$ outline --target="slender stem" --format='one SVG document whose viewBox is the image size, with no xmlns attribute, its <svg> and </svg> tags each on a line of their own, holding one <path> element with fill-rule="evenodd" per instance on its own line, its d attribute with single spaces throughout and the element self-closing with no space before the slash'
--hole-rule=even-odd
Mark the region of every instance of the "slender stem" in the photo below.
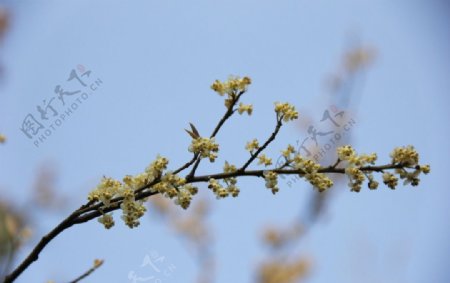
<svg viewBox="0 0 450 283">
<path fill-rule="evenodd" d="M 182 171 L 190 167 L 197 159 L 199 155 L 200 154 L 194 154 L 193 158 L 188 162 L 182 166 L 178 169 L 173 172 L 173 174 L 177 174 Z"/>
<path fill-rule="evenodd" d="M 214 138 L 228 119 L 234 114 L 236 110 L 235 111 L 234 107 L 239 100 L 241 96 L 246 92 L 244 91 L 240 91 L 235 97 L 222 118 L 221 119 L 216 126 L 211 135 L 210 138 Z M 201 161 L 201 157 L 197 154 L 197 158 L 193 167 L 191 171 L 186 177 L 187 180 L 191 179 L 194 176 L 197 169 Z"/>
<path fill-rule="evenodd" d="M 87 271 L 75 279 L 69 282 L 70 283 L 75 283 L 79 282 L 84 279 L 88 277 L 90 275 L 100 267 L 102 266 L 103 262 L 103 260 L 96 260 L 93 266 Z"/>
<path fill-rule="evenodd" d="M 252 154 L 250 158 L 238 171 L 245 171 L 248 167 L 258 156 L 262 151 L 266 149 L 269 144 L 275 139 L 282 125 L 282 117 L 278 117 L 277 115 L 277 123 L 274 131 L 271 135 L 261 147 L 256 150 L 254 154 Z"/>
<path fill-rule="evenodd" d="M 77 216 L 78 209 L 70 215 L 46 235 L 42 238 L 32 251 L 18 267 L 4 279 L 4 283 L 8 283 L 12 282 L 25 270 L 35 261 L 38 259 L 40 252 L 44 249 L 47 244 L 63 231 L 75 224 L 74 220 Z"/>
</svg>

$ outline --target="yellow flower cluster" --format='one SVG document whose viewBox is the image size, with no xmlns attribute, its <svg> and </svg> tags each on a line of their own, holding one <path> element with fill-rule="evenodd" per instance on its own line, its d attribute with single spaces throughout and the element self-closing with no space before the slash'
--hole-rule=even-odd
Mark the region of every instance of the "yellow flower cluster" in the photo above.
<svg viewBox="0 0 450 283">
<path fill-rule="evenodd" d="M 5 136 L 2 134 L 0 134 L 0 144 L 3 143 L 7 142 L 6 141 L 6 136 Z"/>
<path fill-rule="evenodd" d="M 245 149 L 251 153 L 253 153 L 253 151 L 258 149 L 259 147 L 259 143 L 257 139 L 253 139 L 253 140 L 247 143 Z"/>
<path fill-rule="evenodd" d="M 384 184 L 394 190 L 398 184 L 398 179 L 404 179 L 404 185 L 410 184 L 414 186 L 418 185 L 420 181 L 419 176 L 422 173 L 426 174 L 430 172 L 430 165 L 424 165 L 422 166 L 418 165 L 419 161 L 419 155 L 413 146 L 408 146 L 404 147 L 396 147 L 390 155 L 392 159 L 392 164 L 397 164 L 416 169 L 410 173 L 406 168 L 399 168 L 395 169 L 395 174 L 388 172 L 384 172 L 382 176 Z M 344 170 L 350 180 L 349 185 L 352 191 L 359 192 L 366 176 L 368 180 L 368 187 L 373 190 L 378 188 L 379 183 L 375 181 L 372 173 L 363 173 L 360 168 L 369 164 L 374 164 L 377 159 L 377 155 L 373 153 L 369 155 L 357 155 L 354 149 L 351 146 L 347 145 L 338 148 L 337 151 L 339 160 L 348 162 L 348 167 Z"/>
<path fill-rule="evenodd" d="M 88 198 L 89 201 L 100 201 L 106 206 L 104 207 L 109 207 L 110 205 L 110 200 L 119 194 L 120 190 L 122 189 L 122 185 L 120 181 L 115 180 L 111 178 L 103 177 L 101 181 L 94 190 L 89 193 Z"/>
<path fill-rule="evenodd" d="M 247 86 L 251 84 L 251 80 L 249 77 L 245 77 L 241 78 L 236 76 L 230 76 L 228 80 L 224 82 L 218 81 L 220 80 L 215 80 L 213 84 L 211 85 L 211 89 L 212 89 L 220 95 L 223 96 L 224 94 L 228 94 L 228 96 L 233 96 L 237 94 L 239 92 L 246 91 L 247 87 Z"/>
<path fill-rule="evenodd" d="M 351 189 L 351 191 L 358 192 L 360 192 L 363 183 L 365 179 L 365 175 L 358 167 L 350 166 L 345 169 L 346 176 L 347 175 L 349 179 L 349 181 L 348 185 Z"/>
<path fill-rule="evenodd" d="M 225 178 L 224 181 L 227 185 L 227 189 L 229 193 L 230 193 L 232 197 L 236 197 L 239 195 L 240 191 L 238 187 L 236 186 L 237 182 L 237 178 L 235 177 L 231 177 L 229 178 Z M 230 164 L 226 161 L 223 169 L 224 171 L 224 173 L 233 173 L 237 171 L 237 169 L 235 165 Z"/>
<path fill-rule="evenodd" d="M 410 146 L 403 147 L 399 147 L 395 148 L 391 154 L 392 162 L 394 164 L 402 164 L 406 166 L 414 166 L 418 164 L 419 160 L 419 155 L 413 146 L 409 145 Z"/>
<path fill-rule="evenodd" d="M 389 188 L 394 189 L 395 189 L 398 183 L 398 179 L 395 175 L 391 174 L 393 173 L 385 172 L 382 177 L 383 177 L 383 183 L 387 185 Z"/>
<path fill-rule="evenodd" d="M 124 198 L 121 207 L 123 213 L 122 218 L 126 224 L 131 228 L 137 227 L 139 223 L 138 219 L 143 216 L 146 209 L 143 204 L 144 200 L 136 201 L 135 198 L 135 191 L 143 187 L 161 176 L 163 171 L 167 168 L 168 161 L 166 158 L 158 156 L 156 160 L 149 165 L 144 172 L 136 175 L 135 176 L 127 175 L 123 178 L 123 182 L 107 177 L 103 177 L 99 184 L 89 193 L 88 198 L 89 201 L 94 202 L 100 201 L 104 206 L 106 208 L 111 206 L 111 201 L 113 198 L 122 197 Z M 101 223 L 108 229 L 114 225 L 114 221 L 111 214 L 103 214 L 98 220 Z M 99 212 L 103 212 L 101 208 Z"/>
<path fill-rule="evenodd" d="M 208 186 L 209 190 L 210 188 L 216 196 L 217 199 L 225 198 L 231 195 L 232 197 L 236 197 L 239 195 L 240 191 L 238 187 L 236 186 L 237 182 L 237 178 L 235 177 L 227 177 L 229 178 L 224 178 L 223 181 L 224 182 L 226 186 L 224 186 L 217 180 L 213 178 L 209 179 Z M 224 173 L 233 173 L 237 171 L 237 169 L 235 165 L 230 164 L 226 161 L 223 168 Z"/>
<path fill-rule="evenodd" d="M 395 172 L 399 175 L 400 179 L 404 179 L 404 185 L 410 184 L 413 186 L 418 186 L 420 181 L 419 176 L 421 173 L 428 174 L 430 171 L 430 165 L 416 165 L 414 171 L 410 172 L 403 168 L 396 169 Z"/>
<path fill-rule="evenodd" d="M 339 160 L 348 162 L 345 172 L 349 179 L 348 185 L 351 189 L 351 191 L 360 192 L 367 175 L 368 181 L 368 187 L 371 189 L 376 189 L 378 186 L 378 182 L 375 181 L 372 174 L 365 175 L 359 168 L 368 164 L 374 164 L 377 159 L 377 155 L 374 153 L 368 155 L 364 154 L 358 155 L 354 149 L 349 145 L 338 147 L 337 152 Z"/>
<path fill-rule="evenodd" d="M 276 102 L 275 105 L 275 112 L 276 112 L 278 116 L 282 117 L 283 121 L 286 122 L 291 121 L 289 120 L 294 120 L 298 118 L 298 113 L 295 108 L 295 107 L 291 105 L 288 103 L 284 103 Z"/>
<path fill-rule="evenodd" d="M 167 166 L 169 162 L 168 159 L 164 158 L 165 157 L 158 156 L 158 158 L 147 167 L 145 171 L 147 174 L 148 178 L 150 182 L 160 177 L 163 171 L 167 169 Z"/>
<path fill-rule="evenodd" d="M 208 188 L 211 189 L 216 196 L 217 199 L 228 197 L 229 193 L 227 189 L 222 186 L 216 179 L 212 178 L 209 181 Z"/>
<path fill-rule="evenodd" d="M 332 186 L 333 184 L 332 180 L 322 173 L 317 172 L 321 166 L 313 161 L 312 160 L 303 158 L 299 153 L 293 159 L 293 163 L 294 168 L 303 172 L 299 175 L 306 178 L 310 183 L 312 185 L 316 188 L 321 192 L 326 190 Z"/>
<path fill-rule="evenodd" d="M 134 192 L 133 188 L 126 185 L 122 195 L 124 199 L 121 205 L 121 208 L 123 213 L 121 217 L 122 219 L 128 227 L 133 228 L 137 227 L 140 223 L 139 220 L 144 214 L 146 210 L 145 206 L 143 204 L 143 200 L 136 201 Z"/>
<path fill-rule="evenodd" d="M 278 175 L 276 172 L 270 171 L 265 171 L 263 174 L 266 182 L 265 186 L 267 187 L 265 188 L 271 189 L 272 193 L 275 194 L 279 191 L 278 182 Z"/>
<path fill-rule="evenodd" d="M 191 202 L 193 195 L 197 194 L 198 189 L 190 184 L 186 184 L 186 180 L 183 178 L 176 175 L 171 172 L 169 172 L 163 176 L 162 175 L 161 181 L 153 186 L 153 190 L 160 193 L 166 197 L 171 199 L 175 198 L 175 204 L 180 205 L 182 208 L 187 209 Z"/>
<path fill-rule="evenodd" d="M 241 114 L 245 112 L 247 112 L 248 115 L 251 115 L 253 111 L 253 105 L 251 104 L 245 105 L 247 104 L 240 103 L 238 108 L 237 110 L 239 114 Z"/>
<path fill-rule="evenodd" d="M 353 166 L 359 167 L 368 164 L 374 164 L 377 159 L 377 157 L 376 153 L 373 153 L 369 155 L 364 154 L 358 155 L 357 155 L 355 150 L 349 145 L 344 145 L 346 146 L 339 147 L 337 150 L 338 158 L 342 161 L 346 161 Z"/>
<path fill-rule="evenodd" d="M 217 157 L 217 153 L 219 150 L 219 145 L 216 143 L 214 138 L 207 138 L 199 137 L 193 139 L 191 144 L 188 149 L 189 151 L 200 155 L 201 158 L 209 158 L 210 162 L 214 162 Z"/>
</svg>

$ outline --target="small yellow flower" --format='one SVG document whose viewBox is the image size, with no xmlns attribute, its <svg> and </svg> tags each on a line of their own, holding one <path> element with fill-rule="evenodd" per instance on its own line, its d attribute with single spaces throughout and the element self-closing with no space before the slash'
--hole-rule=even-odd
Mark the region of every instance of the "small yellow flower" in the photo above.
<svg viewBox="0 0 450 283">
<path fill-rule="evenodd" d="M 251 115 L 253 111 L 253 105 L 250 104 L 246 105 L 242 103 L 240 103 L 237 111 L 238 111 L 239 114 L 241 114 L 245 112 L 247 112 L 248 115 Z"/>
<path fill-rule="evenodd" d="M 284 103 L 276 102 L 275 105 L 275 111 L 277 114 L 277 115 L 282 117 L 284 122 L 288 122 L 288 121 L 297 119 L 299 115 L 294 106 L 293 106 L 288 103 Z"/>
<path fill-rule="evenodd" d="M 267 167 L 268 166 L 272 165 L 272 159 L 267 157 L 265 154 L 262 154 L 258 156 L 259 162 L 258 160 L 258 164 L 262 164 Z"/>
<path fill-rule="evenodd" d="M 259 143 L 257 139 L 253 139 L 253 140 L 247 143 L 245 149 L 251 153 L 255 150 L 257 150 L 259 147 Z"/>
<path fill-rule="evenodd" d="M 217 157 L 217 154 L 216 154 L 219 150 L 219 145 L 216 143 L 214 138 L 206 138 L 200 137 L 192 140 L 192 142 L 188 150 L 197 154 L 200 154 L 201 159 L 202 158 L 209 158 L 210 162 L 214 162 Z"/>
<path fill-rule="evenodd" d="M 278 182 L 278 174 L 275 172 L 271 171 L 267 171 L 263 173 L 266 183 L 266 185 L 265 183 L 266 188 L 271 189 L 272 193 L 275 194 L 279 191 Z"/>
</svg>

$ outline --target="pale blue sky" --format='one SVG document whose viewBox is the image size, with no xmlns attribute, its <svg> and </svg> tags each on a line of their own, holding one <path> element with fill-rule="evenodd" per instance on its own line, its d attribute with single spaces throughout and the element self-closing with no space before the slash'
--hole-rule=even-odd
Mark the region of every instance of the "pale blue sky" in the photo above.
<svg viewBox="0 0 450 283">
<path fill-rule="evenodd" d="M 449 282 L 446 263 L 450 260 L 447 161 L 449 156 L 448 93 L 450 86 L 450 34 L 448 28 L 449 5 L 447 1 L 361 1 L 354 0 L 332 1 L 135 1 L 131 4 L 120 1 L 4 1 L 13 11 L 13 24 L 0 56 L 6 70 L 5 82 L 0 88 L 0 131 L 8 136 L 8 144 L 1 146 L 0 195 L 21 202 L 31 190 L 37 168 L 49 160 L 58 166 L 60 190 L 73 199 L 68 211 L 75 209 L 103 174 L 118 178 L 141 171 L 158 153 L 168 157 L 175 168 L 191 156 L 187 151 L 189 140 L 183 129 L 192 121 L 202 133 L 209 133 L 224 110 L 222 99 L 208 88 L 213 80 L 226 78 L 229 74 L 250 75 L 254 82 L 243 101 L 255 104 L 254 116 L 233 118 L 218 138 L 222 146 L 222 156 L 234 163 L 243 162 L 246 156 L 243 147 L 247 139 L 265 137 L 273 131 L 273 101 L 290 101 L 300 109 L 309 109 L 319 119 L 325 106 L 324 78 L 338 66 L 342 54 L 355 36 L 363 43 L 376 47 L 378 54 L 376 62 L 366 75 L 355 126 L 352 130 L 354 145 L 360 152 L 379 152 L 380 161 L 385 161 L 394 146 L 414 144 L 421 154 L 422 161 L 432 165 L 432 174 L 423 178 L 420 187 L 400 187 L 396 192 L 385 188 L 358 193 L 342 192 L 334 198 L 324 217 L 297 249 L 313 259 L 316 265 L 309 282 Z M 106 265 L 85 282 L 127 282 L 128 271 L 137 270 L 147 252 L 155 249 L 177 267 L 176 271 L 162 282 L 192 282 L 196 273 L 195 262 L 172 233 L 155 221 L 144 221 L 140 229 L 128 230 L 119 221 L 114 229 L 106 231 L 95 222 L 72 228 L 51 243 L 38 260 L 17 282 L 44 282 L 49 279 L 66 281 L 81 272 L 95 258 L 106 258 Z M 302 183 L 290 188 L 284 184 L 276 198 L 265 188 L 263 182 L 249 179 L 242 182 L 240 198 L 214 202 L 216 207 L 209 220 L 216 233 L 217 282 L 251 282 L 256 263 L 264 254 L 257 236 L 266 223 L 288 223 L 307 203 L 311 189 Z M 72 68 L 84 64 L 104 84 L 38 149 L 18 130 L 24 117 L 45 99 L 51 98 L 56 85 L 64 82 Z M 274 155 L 286 144 L 301 138 L 296 126 L 288 125 L 269 151 Z M 61 219 L 48 216 L 44 219 L 36 217 L 40 228 L 37 236 L 53 227 Z M 223 158 L 209 170 L 214 170 L 223 164 Z M 199 172 L 210 172 L 203 166 Z M 26 246 L 22 258 L 31 246 Z"/>
</svg>

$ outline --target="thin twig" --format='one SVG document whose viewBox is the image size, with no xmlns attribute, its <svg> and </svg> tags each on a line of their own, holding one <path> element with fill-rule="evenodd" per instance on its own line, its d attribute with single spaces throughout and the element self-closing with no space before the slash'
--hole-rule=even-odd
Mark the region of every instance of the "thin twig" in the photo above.
<svg viewBox="0 0 450 283">
<path fill-rule="evenodd" d="M 238 171 L 245 171 L 250 164 L 254 161 L 263 150 L 267 148 L 268 145 L 274 140 L 275 140 L 276 136 L 278 133 L 282 125 L 282 117 L 278 117 L 278 114 L 277 116 L 277 123 L 274 131 L 271 135 L 261 147 L 252 154 L 250 158 Z"/>
<path fill-rule="evenodd" d="M 72 281 L 68 282 L 71 283 L 75 283 L 79 282 L 84 279 L 90 275 L 100 267 L 101 267 L 104 262 L 103 260 L 95 260 L 94 263 L 94 265 L 87 271 Z"/>
<path fill-rule="evenodd" d="M 210 138 L 214 138 L 228 119 L 234 114 L 236 110 L 235 111 L 234 107 L 239 100 L 241 96 L 246 92 L 243 90 L 238 93 L 227 110 L 224 115 L 218 123 L 212 133 L 210 137 Z M 186 177 L 187 180 L 191 179 L 194 176 L 197 169 L 201 161 L 202 160 L 200 156 L 198 155 L 194 165 L 191 171 Z"/>
</svg>

